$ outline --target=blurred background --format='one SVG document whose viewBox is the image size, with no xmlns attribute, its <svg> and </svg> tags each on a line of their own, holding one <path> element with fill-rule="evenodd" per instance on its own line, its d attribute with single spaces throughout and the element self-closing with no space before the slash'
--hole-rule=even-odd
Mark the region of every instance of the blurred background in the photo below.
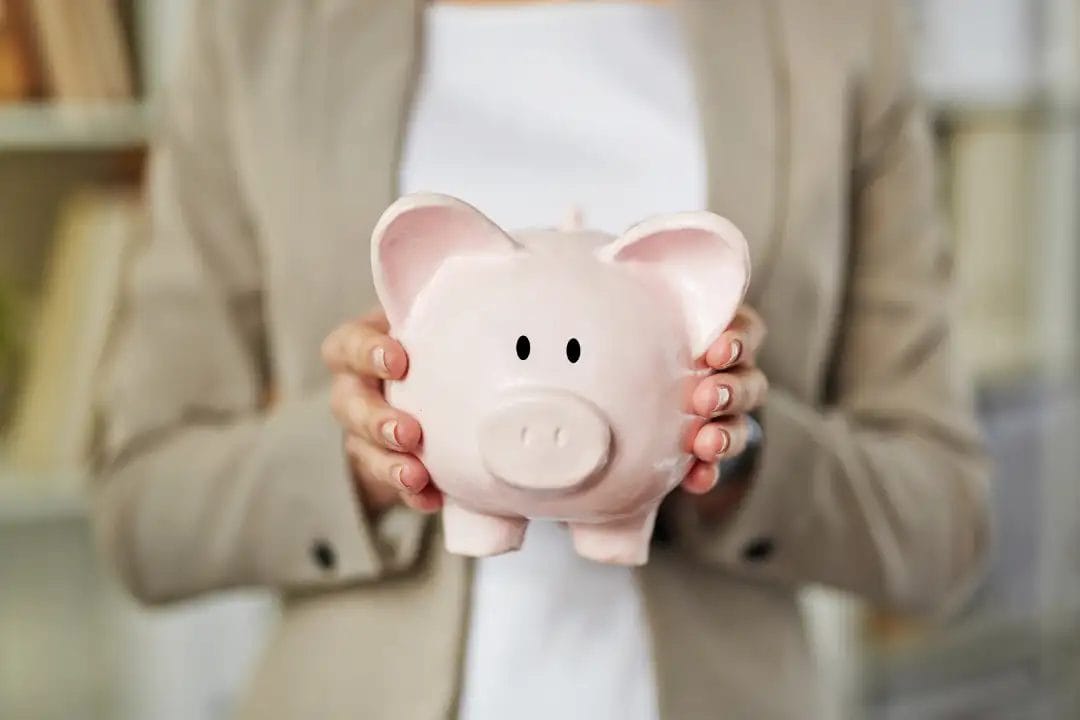
<svg viewBox="0 0 1080 720">
<path fill-rule="evenodd" d="M 93 375 L 116 299 L 120 264 L 141 224 L 137 202 L 158 89 L 168 72 L 185 14 L 185 0 L 0 0 L 0 584 L 0 719 L 135 718 L 206 720 L 226 717 L 276 611 L 271 598 L 247 592 L 163 610 L 143 611 L 123 596 L 94 557 L 82 493 L 85 481 Z M 942 202 L 957 248 L 965 354 L 977 372 L 980 413 L 996 464 L 994 494 L 997 541 L 987 579 L 963 613 L 948 622 L 916 623 L 817 589 L 805 593 L 818 651 L 838 711 L 851 718 L 1080 718 L 1080 230 L 1076 205 L 1080 187 L 1080 0 L 913 0 L 918 68 L 939 145 Z"/>
</svg>

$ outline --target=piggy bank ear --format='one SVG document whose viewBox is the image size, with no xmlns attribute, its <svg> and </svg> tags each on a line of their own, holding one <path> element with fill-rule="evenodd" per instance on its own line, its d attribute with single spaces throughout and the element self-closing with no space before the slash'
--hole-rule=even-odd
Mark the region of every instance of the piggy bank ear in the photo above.
<svg viewBox="0 0 1080 720">
<path fill-rule="evenodd" d="M 712 213 L 701 211 L 658 216 L 634 226 L 622 236 L 599 250 L 601 259 L 611 262 L 626 262 L 644 265 L 656 270 L 666 286 L 678 298 L 685 319 L 693 358 L 700 358 L 730 323 L 749 283 L 750 263 L 747 243 L 741 232 L 729 221 Z"/>
<path fill-rule="evenodd" d="M 406 195 L 393 203 L 384 213 L 376 225 L 371 242 L 373 278 L 376 292 L 392 326 L 404 321 L 418 296 L 444 261 L 456 256 L 512 253 L 519 247 L 510 237 L 489 219 L 469 204 L 450 196 L 428 193 Z"/>
</svg>

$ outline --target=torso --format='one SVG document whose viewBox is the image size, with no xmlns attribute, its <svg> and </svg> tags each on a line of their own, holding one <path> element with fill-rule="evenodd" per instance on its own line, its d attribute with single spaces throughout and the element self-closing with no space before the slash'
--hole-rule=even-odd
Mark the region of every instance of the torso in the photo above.
<svg viewBox="0 0 1080 720">
<path fill-rule="evenodd" d="M 263 302 L 273 374 L 282 398 L 302 396 L 327 383 L 317 349 L 325 335 L 345 317 L 365 312 L 373 304 L 368 239 L 377 217 L 398 194 L 404 121 L 418 110 L 414 82 L 425 47 L 416 23 L 422 0 L 250 0 L 216 4 L 235 164 L 259 239 L 265 286 Z M 750 240 L 755 272 L 750 295 L 771 329 L 761 360 L 773 386 L 809 402 L 818 402 L 840 311 L 849 227 L 853 99 L 849 96 L 866 51 L 851 42 L 873 2 L 838 0 L 823 3 L 697 0 L 669 4 L 688 14 L 687 32 L 698 88 L 708 170 L 708 208 L 734 219 Z M 320 716 L 414 719 L 452 716 L 458 686 L 463 623 L 472 585 L 467 561 L 427 551 L 416 569 L 396 579 L 288 598 L 284 621 L 251 691 L 251 718 L 311 717 L 310 708 L 331 708 Z M 816 683 L 793 590 L 705 568 L 677 552 L 658 549 L 638 577 L 647 605 L 658 698 L 663 718 L 713 718 L 722 706 L 734 717 L 804 717 Z M 620 218 L 580 195 L 552 203 L 533 222 L 558 223 L 570 201 L 585 204 L 590 224 L 615 231 L 651 208 L 639 205 L 631 218 Z M 640 631 L 640 598 L 620 590 L 632 612 L 634 632 Z M 537 549 L 546 543 L 537 527 L 528 538 Z M 554 528 L 546 528 L 555 544 L 565 540 Z M 638 634 L 638 648 L 651 644 Z M 633 577 L 618 581 L 633 589 Z"/>
</svg>

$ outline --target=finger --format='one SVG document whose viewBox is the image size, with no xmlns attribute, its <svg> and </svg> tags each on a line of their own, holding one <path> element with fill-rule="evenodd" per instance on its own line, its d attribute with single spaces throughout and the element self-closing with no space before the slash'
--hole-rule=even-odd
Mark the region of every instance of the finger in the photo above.
<svg viewBox="0 0 1080 720">
<path fill-rule="evenodd" d="M 764 402 L 768 389 L 768 382 L 764 373 L 756 368 L 741 368 L 718 373 L 703 378 L 692 394 L 692 404 L 694 413 L 703 418 L 713 418 L 724 415 L 734 415 L 754 410 Z"/>
<path fill-rule="evenodd" d="M 419 423 L 412 417 L 388 405 L 380 391 L 362 382 L 356 375 L 340 374 L 335 377 L 331 393 L 331 407 L 335 416 L 348 433 L 361 436 L 373 443 L 397 452 L 414 452 L 419 446 L 422 434 Z"/>
<path fill-rule="evenodd" d="M 749 434 L 749 428 L 744 415 L 740 417 L 713 422 L 706 425 L 699 431 L 694 443 L 694 455 L 703 462 L 713 462 L 738 455 L 746 448 Z"/>
<path fill-rule="evenodd" d="M 403 503 L 413 509 L 425 513 L 432 513 L 440 509 L 443 504 L 443 494 L 433 484 L 429 483 L 423 490 L 416 494 L 402 493 L 401 498 Z"/>
<path fill-rule="evenodd" d="M 405 375 L 408 363 L 407 356 L 402 345 L 375 326 L 362 322 L 349 322 L 330 333 L 324 341 L 321 350 L 324 362 L 331 371 L 337 373 L 352 372 L 364 377 L 383 379 L 399 379 Z"/>
<path fill-rule="evenodd" d="M 720 370 L 742 365 L 754 365 L 757 355 L 766 335 L 766 326 L 760 315 L 750 307 L 743 305 L 729 327 L 710 347 L 706 354 L 706 362 L 709 367 Z"/>
<path fill-rule="evenodd" d="M 428 485 L 430 477 L 422 463 L 413 455 L 389 451 L 371 443 L 368 439 L 355 435 L 348 435 L 345 440 L 345 448 L 353 463 L 355 469 L 363 481 L 386 484 L 401 492 L 412 495 L 419 493 Z"/>
<path fill-rule="evenodd" d="M 385 483 L 362 479 L 360 473 L 353 467 L 354 472 L 355 488 L 364 509 L 369 518 L 377 517 L 386 510 L 401 502 L 400 497 L 402 493 Z"/>
<path fill-rule="evenodd" d="M 694 464 L 681 484 L 682 489 L 692 494 L 698 495 L 707 493 L 715 487 L 719 478 L 719 473 L 717 465 L 711 462 L 698 462 Z"/>
<path fill-rule="evenodd" d="M 377 308 L 359 318 L 360 323 L 365 324 L 385 334 L 389 333 L 390 326 L 389 321 L 384 311 L 380 308 Z"/>
</svg>

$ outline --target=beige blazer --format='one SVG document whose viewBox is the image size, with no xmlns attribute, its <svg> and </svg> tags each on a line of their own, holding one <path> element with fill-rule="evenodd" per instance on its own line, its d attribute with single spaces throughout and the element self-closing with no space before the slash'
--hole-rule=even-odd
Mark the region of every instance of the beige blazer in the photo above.
<svg viewBox="0 0 1080 720">
<path fill-rule="evenodd" d="M 134 596 L 154 604 L 247 584 L 279 588 L 286 609 L 243 706 L 247 718 L 435 720 L 456 714 L 471 563 L 440 551 L 437 522 L 398 508 L 370 525 L 354 499 L 319 357 L 320 342 L 332 326 L 373 306 L 367 240 L 378 215 L 394 198 L 400 147 L 420 62 L 422 0 L 198 0 L 191 42 L 168 99 L 151 165 L 152 232 L 137 258 L 105 374 L 95 515 L 102 547 Z M 749 297 L 771 327 L 761 360 L 773 387 L 762 417 L 767 440 L 759 473 L 741 509 L 720 524 L 705 524 L 677 492 L 663 509 L 672 536 L 638 575 L 648 611 L 662 714 L 666 720 L 815 717 L 817 682 L 796 600 L 797 589 L 818 582 L 909 610 L 935 610 L 960 599 L 976 573 L 987 537 L 985 476 L 964 373 L 957 367 L 949 312 L 951 253 L 936 224 L 930 138 L 911 87 L 898 0 L 688 0 L 680 3 L 696 76 L 708 155 L 710 208 L 732 218 L 750 238 L 756 275 Z M 269 411 L 263 400 L 271 383 L 279 399 Z"/>
</svg>

